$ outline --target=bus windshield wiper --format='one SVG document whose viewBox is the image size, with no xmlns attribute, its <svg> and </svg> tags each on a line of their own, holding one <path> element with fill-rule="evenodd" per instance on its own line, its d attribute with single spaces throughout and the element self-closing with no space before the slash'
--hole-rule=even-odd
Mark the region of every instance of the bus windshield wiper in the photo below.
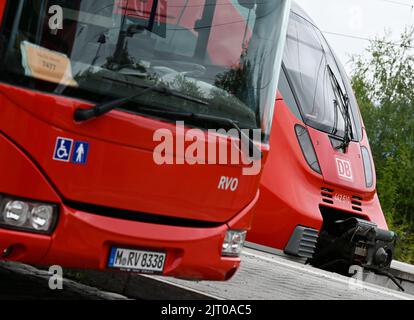
<svg viewBox="0 0 414 320">
<path fill-rule="evenodd" d="M 260 148 L 256 146 L 254 140 L 241 129 L 237 121 L 229 118 L 218 116 L 199 113 L 184 112 L 174 111 L 168 111 L 163 114 L 168 115 L 169 114 L 178 117 L 182 120 L 188 120 L 205 123 L 208 122 L 213 123 L 219 126 L 226 127 L 230 127 L 237 130 L 240 137 L 241 142 L 246 144 L 248 155 L 248 157 L 252 158 L 255 160 L 262 160 L 263 154 Z"/>
<path fill-rule="evenodd" d="M 352 140 L 353 135 L 353 131 L 351 118 L 350 111 L 350 104 L 348 95 L 343 91 L 332 69 L 328 63 L 327 67 L 332 83 L 333 89 L 339 96 L 340 104 L 336 99 L 334 102 L 336 110 L 339 108 L 339 105 L 343 106 L 340 110 L 344 120 L 344 124 L 345 130 L 344 134 L 343 141 L 340 145 L 335 148 L 340 149 L 346 150 Z M 336 134 L 337 130 L 338 121 L 336 120 L 334 130 Z"/>
<path fill-rule="evenodd" d="M 144 89 L 139 92 L 127 97 L 117 99 L 107 102 L 101 103 L 96 105 L 91 108 L 86 109 L 80 108 L 76 109 L 74 115 L 74 119 L 79 122 L 86 121 L 103 115 L 117 108 L 121 107 L 134 99 L 144 95 L 150 92 L 156 92 L 163 95 L 176 97 L 180 99 L 197 103 L 197 104 L 208 105 L 209 103 L 205 101 L 179 92 L 171 89 L 164 85 L 158 84 L 152 86 L 146 85 L 136 85 Z"/>
<path fill-rule="evenodd" d="M 206 114 L 172 110 L 162 109 L 155 109 L 147 107 L 144 107 L 140 109 L 140 111 L 147 114 L 148 113 L 158 116 L 165 119 L 173 119 L 177 121 L 187 121 L 193 123 L 213 123 L 216 125 L 223 127 L 230 127 L 237 130 L 240 136 L 241 141 L 246 144 L 249 158 L 252 153 L 253 154 L 251 158 L 255 160 L 261 160 L 263 156 L 261 149 L 257 147 L 252 138 L 249 137 L 240 127 L 237 121 L 225 117 L 210 115 Z"/>
<path fill-rule="evenodd" d="M 166 95 L 170 95 L 182 99 L 204 105 L 208 105 L 209 103 L 205 101 L 174 91 L 163 85 L 146 86 L 142 85 L 144 89 L 136 94 L 127 97 L 114 100 L 109 102 L 98 104 L 91 108 L 85 109 L 80 108 L 75 111 L 74 115 L 74 119 L 80 122 L 89 120 L 100 116 L 109 112 L 114 109 L 121 107 L 132 100 L 151 91 Z M 249 155 L 253 150 L 253 157 L 256 161 L 262 159 L 262 153 L 259 147 L 256 146 L 254 142 L 240 127 L 237 122 L 229 118 L 198 113 L 176 111 L 155 109 L 149 110 L 145 107 L 141 108 L 154 113 L 161 113 L 160 117 L 174 117 L 178 120 L 189 120 L 203 122 L 211 122 L 224 127 L 231 127 L 237 130 L 240 135 L 241 142 L 247 142 Z"/>
<path fill-rule="evenodd" d="M 242 130 L 239 125 L 235 120 L 229 118 L 218 116 L 203 114 L 196 113 L 192 113 L 189 117 L 195 120 L 206 122 L 211 122 L 221 126 L 231 127 L 237 130 L 240 136 L 241 143 L 247 143 L 248 156 L 255 160 L 261 160 L 263 156 L 261 149 L 257 147 L 253 139 Z M 252 157 L 251 156 L 252 153 Z"/>
</svg>

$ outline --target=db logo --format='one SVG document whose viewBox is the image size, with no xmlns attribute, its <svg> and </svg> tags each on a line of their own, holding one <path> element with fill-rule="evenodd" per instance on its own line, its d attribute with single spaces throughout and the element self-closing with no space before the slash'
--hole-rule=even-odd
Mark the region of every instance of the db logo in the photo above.
<svg viewBox="0 0 414 320">
<path fill-rule="evenodd" d="M 353 181 L 353 175 L 350 161 L 342 159 L 336 158 L 337 170 L 339 177 L 343 178 L 347 180 Z"/>
</svg>

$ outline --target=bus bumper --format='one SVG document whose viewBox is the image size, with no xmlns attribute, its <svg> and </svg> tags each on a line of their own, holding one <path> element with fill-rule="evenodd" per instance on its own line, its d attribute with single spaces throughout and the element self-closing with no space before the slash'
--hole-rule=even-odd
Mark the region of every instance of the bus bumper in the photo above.
<svg viewBox="0 0 414 320">
<path fill-rule="evenodd" d="M 104 270 L 108 270 L 109 255 L 112 247 L 165 252 L 167 256 L 162 275 L 194 280 L 228 280 L 234 275 L 240 264 L 240 257 L 225 257 L 221 255 L 224 238 L 228 230 L 244 230 L 249 228 L 253 213 L 253 208 L 258 198 L 258 193 L 256 198 L 230 222 L 211 228 L 201 228 L 174 226 L 131 221 L 108 217 L 75 210 L 64 205 L 61 206 L 59 221 L 55 231 L 51 236 L 39 235 L 23 232 L 0 229 L 0 249 L 3 254 L 2 260 L 17 261 L 44 266 L 57 265 L 67 268 Z"/>
</svg>

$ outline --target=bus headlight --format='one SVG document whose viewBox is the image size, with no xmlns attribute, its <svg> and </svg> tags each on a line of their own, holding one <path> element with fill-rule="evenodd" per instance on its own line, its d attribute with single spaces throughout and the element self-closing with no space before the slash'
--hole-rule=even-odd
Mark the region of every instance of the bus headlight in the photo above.
<svg viewBox="0 0 414 320">
<path fill-rule="evenodd" d="M 228 230 L 225 237 L 222 248 L 222 256 L 235 257 L 239 257 L 242 251 L 246 237 L 247 231 Z"/>
<path fill-rule="evenodd" d="M 22 226 L 27 222 L 29 213 L 29 206 L 27 203 L 20 201 L 15 201 L 11 200 L 6 203 L 3 210 L 3 219 L 5 223 L 11 226 L 15 226 L 18 227 Z"/>
<path fill-rule="evenodd" d="M 44 231 L 48 231 L 52 222 L 53 218 L 53 207 L 48 205 L 41 205 L 34 207 L 31 212 L 30 219 L 31 225 L 35 230 Z"/>
<path fill-rule="evenodd" d="M 57 219 L 57 207 L 54 205 L 37 202 L 29 201 L 7 197 L 2 197 L 0 203 L 1 212 L 0 217 L 0 227 L 15 229 L 37 233 L 50 233 Z"/>
</svg>

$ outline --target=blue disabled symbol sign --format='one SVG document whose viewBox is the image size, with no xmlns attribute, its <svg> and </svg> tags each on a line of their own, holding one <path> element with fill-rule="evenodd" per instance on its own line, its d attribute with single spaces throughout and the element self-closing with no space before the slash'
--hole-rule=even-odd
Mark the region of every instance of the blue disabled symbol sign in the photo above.
<svg viewBox="0 0 414 320">
<path fill-rule="evenodd" d="M 73 140 L 71 139 L 64 138 L 60 137 L 58 137 L 56 141 L 55 149 L 53 159 L 58 161 L 69 162 L 73 144 Z"/>
<path fill-rule="evenodd" d="M 89 143 L 82 141 L 75 141 L 72 139 L 58 137 L 56 142 L 53 159 L 57 161 L 70 162 L 77 164 L 86 164 L 88 156 L 89 150 Z"/>
</svg>

